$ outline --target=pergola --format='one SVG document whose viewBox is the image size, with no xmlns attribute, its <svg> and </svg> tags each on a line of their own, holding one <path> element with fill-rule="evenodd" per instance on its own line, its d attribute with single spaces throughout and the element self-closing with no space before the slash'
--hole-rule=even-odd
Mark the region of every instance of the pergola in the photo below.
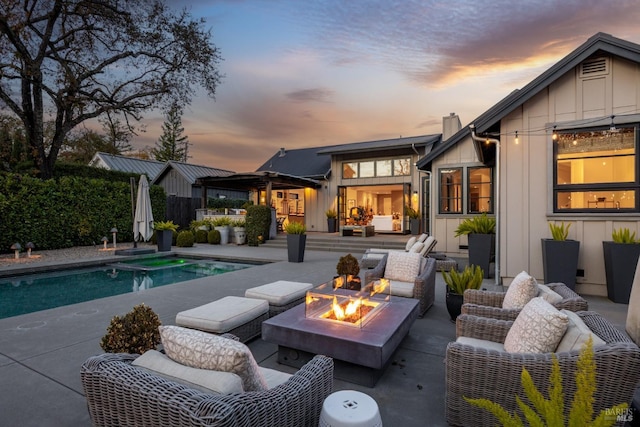
<svg viewBox="0 0 640 427">
<path fill-rule="evenodd" d="M 215 176 L 201 177 L 196 180 L 196 184 L 202 185 L 202 200 L 201 207 L 206 209 L 207 203 L 207 187 L 238 190 L 265 192 L 265 205 L 271 206 L 271 190 L 306 188 L 321 188 L 322 184 L 318 181 L 313 179 L 290 175 L 268 171 L 257 171 L 259 172 L 238 173 L 227 176 Z"/>
</svg>

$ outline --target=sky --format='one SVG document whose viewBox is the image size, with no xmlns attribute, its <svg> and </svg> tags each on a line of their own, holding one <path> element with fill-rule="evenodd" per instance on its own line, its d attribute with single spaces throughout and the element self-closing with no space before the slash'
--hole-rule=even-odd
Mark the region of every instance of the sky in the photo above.
<svg viewBox="0 0 640 427">
<path fill-rule="evenodd" d="M 640 45 L 640 8 L 635 0 L 540 0 L 536 1 L 466 0 L 172 0 L 171 7 L 186 7 L 195 18 L 204 18 L 222 58 L 219 69 L 224 76 L 214 98 L 196 97 L 184 111 L 182 122 L 190 143 L 190 163 L 240 172 L 254 171 L 281 148 L 290 149 L 442 133 L 442 118 L 456 112 L 464 127 L 515 89 L 521 88 L 595 34 L 601 31 Z M 147 130 L 133 140 L 135 148 L 153 147 L 162 131 L 163 115 L 148 114 L 143 122 Z"/>
</svg>

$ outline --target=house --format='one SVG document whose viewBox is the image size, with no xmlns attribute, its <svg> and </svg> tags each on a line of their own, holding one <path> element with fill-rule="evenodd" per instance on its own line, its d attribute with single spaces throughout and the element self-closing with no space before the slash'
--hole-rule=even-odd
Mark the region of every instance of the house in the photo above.
<svg viewBox="0 0 640 427">
<path fill-rule="evenodd" d="M 254 172 L 232 175 L 225 177 L 205 177 L 198 180 L 205 187 L 224 186 L 254 191 L 254 202 L 274 207 L 276 216 L 282 220 L 304 222 L 309 231 L 329 231 L 325 213 L 329 209 L 336 209 L 341 226 L 353 223 L 355 217 L 364 213 L 374 225 L 377 232 L 400 233 L 409 233 L 408 207 L 421 211 L 427 219 L 429 211 L 422 202 L 420 189 L 430 176 L 418 170 L 415 165 L 442 137 L 437 134 L 334 145 L 328 146 L 287 150 L 283 147 Z M 458 116 L 445 117 L 447 123 L 453 123 L 456 130 L 460 128 Z M 429 224 L 425 218 L 422 224 Z"/>
<path fill-rule="evenodd" d="M 171 160 L 162 165 L 163 167 L 152 181 L 152 184 L 162 186 L 168 196 L 184 197 L 188 198 L 201 199 L 203 195 L 201 186 L 197 181 L 198 178 L 207 176 L 216 177 L 226 177 L 232 175 L 233 171 L 197 165 Z M 208 188 L 207 195 L 208 198 L 223 198 L 244 199 L 248 198 L 247 191 L 242 191 L 232 190 L 224 188 Z"/>
<path fill-rule="evenodd" d="M 524 269 L 540 280 L 543 276 L 541 239 L 550 237 L 548 222 L 571 223 L 569 238 L 581 242 L 576 288 L 578 292 L 593 295 L 607 295 L 602 242 L 610 240 L 614 229 L 627 227 L 640 235 L 640 172 L 638 150 L 638 126 L 640 122 L 640 46 L 599 32 L 524 87 L 511 93 L 449 138 L 445 138 L 416 163 L 418 168 L 433 177 L 428 193 L 431 210 L 431 230 L 438 242 L 438 250 L 453 255 L 466 254 L 466 237 L 454 237 L 454 231 L 462 219 L 484 212 L 496 217 L 497 224 L 495 278 L 508 282 Z"/>
<path fill-rule="evenodd" d="M 97 152 L 89 163 L 90 166 L 112 170 L 141 174 L 146 174 L 151 182 L 154 178 L 158 175 L 165 165 L 163 162 L 152 160 L 147 160 L 119 155 L 110 154 L 102 152 Z"/>
</svg>

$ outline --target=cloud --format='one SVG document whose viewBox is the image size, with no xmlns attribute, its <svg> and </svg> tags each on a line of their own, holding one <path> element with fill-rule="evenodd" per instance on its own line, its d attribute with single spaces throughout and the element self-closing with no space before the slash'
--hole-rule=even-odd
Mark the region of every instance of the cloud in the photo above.
<svg viewBox="0 0 640 427">
<path fill-rule="evenodd" d="M 324 88 L 315 88 L 311 89 L 307 89 L 299 90 L 287 93 L 285 96 L 289 99 L 295 102 L 328 102 L 329 98 L 333 95 L 334 91 Z"/>
</svg>

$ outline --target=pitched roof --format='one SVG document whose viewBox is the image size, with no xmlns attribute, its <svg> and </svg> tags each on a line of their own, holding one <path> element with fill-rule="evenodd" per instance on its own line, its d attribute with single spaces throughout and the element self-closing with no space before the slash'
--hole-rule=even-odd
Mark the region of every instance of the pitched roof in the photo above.
<svg viewBox="0 0 640 427">
<path fill-rule="evenodd" d="M 368 141 L 345 144 L 330 147 L 326 147 L 318 152 L 321 154 L 337 154 L 358 153 L 376 151 L 384 151 L 392 149 L 419 147 L 424 147 L 438 142 L 441 138 L 441 134 L 433 134 L 431 135 L 425 135 L 409 137 L 402 137 L 391 139 Z"/>
<path fill-rule="evenodd" d="M 157 184 L 169 170 L 175 170 L 188 182 L 192 185 L 196 184 L 196 179 L 203 177 L 224 177 L 232 175 L 234 172 L 232 171 L 192 164 L 176 161 L 168 161 L 153 180 L 152 184 Z"/>
<path fill-rule="evenodd" d="M 142 174 L 146 174 L 152 181 L 160 172 L 165 164 L 161 162 L 153 160 L 146 160 L 101 152 L 97 152 L 90 163 L 90 166 L 95 166 L 100 159 L 106 165 L 108 169 L 124 172 L 128 172 Z"/>
<path fill-rule="evenodd" d="M 331 167 L 331 156 L 326 154 L 320 156 L 318 152 L 328 147 L 315 147 L 311 148 L 307 148 L 286 150 L 282 148 L 261 166 L 255 172 L 264 172 L 269 171 L 292 176 L 303 177 L 313 179 L 323 179 L 330 173 Z"/>
<path fill-rule="evenodd" d="M 604 52 L 627 59 L 633 62 L 640 63 L 640 45 L 614 37 L 605 33 L 597 33 L 576 49 L 521 89 L 515 90 L 471 122 L 475 127 L 478 134 L 485 132 L 521 105 L 535 96 L 541 91 L 573 69 L 588 58 Z M 453 146 L 470 135 L 470 128 L 467 125 L 447 140 L 438 145 L 428 154 L 416 163 L 419 169 L 425 169 L 433 160 Z"/>
</svg>

